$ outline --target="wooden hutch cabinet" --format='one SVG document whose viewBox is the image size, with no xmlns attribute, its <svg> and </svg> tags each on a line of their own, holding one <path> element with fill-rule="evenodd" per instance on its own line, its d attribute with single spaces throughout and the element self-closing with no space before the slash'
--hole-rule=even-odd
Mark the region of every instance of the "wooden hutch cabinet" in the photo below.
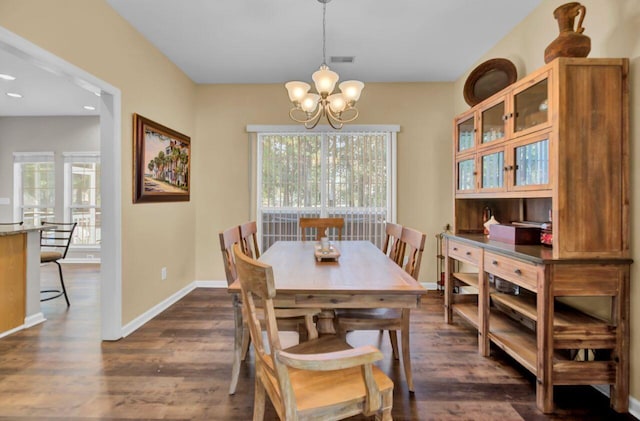
<svg viewBox="0 0 640 421">
<path fill-rule="evenodd" d="M 445 320 L 451 324 L 455 313 L 478 330 L 479 352 L 488 357 L 492 342 L 536 376 L 537 407 L 545 413 L 553 412 L 553 385 L 610 385 L 611 405 L 618 412 L 628 412 L 629 380 L 629 291 L 630 287 L 629 220 L 628 59 L 558 58 L 459 116 L 454 120 L 454 170 L 455 192 L 453 233 L 444 235 L 443 252 L 445 259 Z M 540 245 L 513 245 L 492 240 L 483 234 L 483 214 L 488 208 L 500 223 L 521 222 L 552 223 L 552 247 Z"/>
</svg>

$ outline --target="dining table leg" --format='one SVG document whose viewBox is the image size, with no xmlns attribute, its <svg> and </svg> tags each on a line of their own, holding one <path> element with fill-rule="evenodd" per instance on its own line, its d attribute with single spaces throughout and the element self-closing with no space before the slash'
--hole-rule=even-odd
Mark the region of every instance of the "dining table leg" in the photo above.
<svg viewBox="0 0 640 421">
<path fill-rule="evenodd" d="M 334 310 L 322 310 L 318 315 L 316 324 L 319 335 L 323 335 L 336 334 L 336 332 L 334 324 L 335 314 Z"/>
</svg>

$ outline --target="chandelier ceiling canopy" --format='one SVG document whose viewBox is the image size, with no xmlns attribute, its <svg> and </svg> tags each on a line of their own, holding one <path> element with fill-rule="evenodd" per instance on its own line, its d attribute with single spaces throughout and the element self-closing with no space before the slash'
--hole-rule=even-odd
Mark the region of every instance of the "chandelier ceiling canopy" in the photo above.
<svg viewBox="0 0 640 421">
<path fill-rule="evenodd" d="M 365 83 L 355 80 L 345 81 L 339 84 L 340 92 L 333 93 L 340 76 L 326 65 L 326 4 L 332 0 L 318 0 L 323 6 L 323 62 L 319 69 L 312 76 L 317 93 L 309 92 L 311 87 L 308 83 L 299 81 L 290 81 L 285 84 L 290 100 L 293 104 L 289 114 L 293 120 L 304 124 L 307 129 L 311 129 L 315 127 L 324 115 L 329 123 L 334 129 L 340 129 L 344 124 L 355 120 L 358 116 L 358 111 L 355 105 L 359 98 Z"/>
</svg>

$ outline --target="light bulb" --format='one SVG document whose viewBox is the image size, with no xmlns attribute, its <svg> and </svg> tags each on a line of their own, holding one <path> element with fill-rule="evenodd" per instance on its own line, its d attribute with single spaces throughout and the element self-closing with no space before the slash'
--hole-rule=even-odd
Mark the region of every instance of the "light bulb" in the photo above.
<svg viewBox="0 0 640 421">
<path fill-rule="evenodd" d="M 310 113 L 314 112 L 316 109 L 321 96 L 317 95 L 319 94 L 309 93 L 302 100 L 300 104 L 300 105 L 303 111 Z"/>
<path fill-rule="evenodd" d="M 313 73 L 312 78 L 315 84 L 316 89 L 318 93 L 323 94 L 330 94 L 334 89 L 335 85 L 339 79 L 339 75 L 329 69 L 326 65 L 322 65 L 319 70 Z"/>
<path fill-rule="evenodd" d="M 347 104 L 346 103 L 344 96 L 340 93 L 330 95 L 327 99 L 328 99 L 330 108 L 332 112 L 337 113 L 341 113 L 345 109 Z"/>
<path fill-rule="evenodd" d="M 345 81 L 339 84 L 339 88 L 344 95 L 347 101 L 351 101 L 355 102 L 359 100 L 361 92 L 364 87 L 364 83 L 356 80 L 351 80 L 349 81 Z"/>
</svg>

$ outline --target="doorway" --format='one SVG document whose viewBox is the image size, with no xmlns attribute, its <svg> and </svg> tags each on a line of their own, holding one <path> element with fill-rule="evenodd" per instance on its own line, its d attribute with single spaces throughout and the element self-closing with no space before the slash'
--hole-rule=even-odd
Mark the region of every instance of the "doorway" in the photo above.
<svg viewBox="0 0 640 421">
<path fill-rule="evenodd" d="M 102 340 L 116 340 L 122 338 L 122 285 L 122 272 L 121 221 L 122 217 L 121 198 L 121 97 L 119 89 L 71 64 L 0 26 L 0 48 L 30 63 L 69 81 L 82 88 L 100 95 L 100 144 L 102 223 L 101 263 L 100 268 L 100 322 Z"/>
</svg>

